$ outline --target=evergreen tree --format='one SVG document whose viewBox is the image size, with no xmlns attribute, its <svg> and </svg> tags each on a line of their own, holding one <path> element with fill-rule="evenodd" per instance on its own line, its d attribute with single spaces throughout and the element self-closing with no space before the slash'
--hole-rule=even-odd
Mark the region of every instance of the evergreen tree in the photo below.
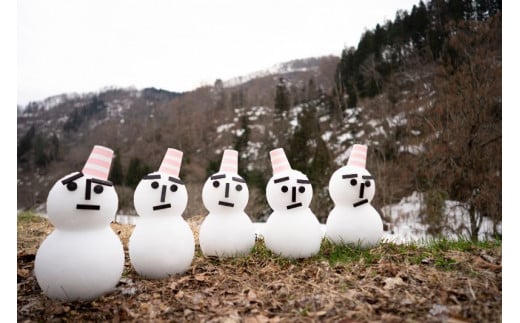
<svg viewBox="0 0 520 323">
<path fill-rule="evenodd" d="M 329 150 L 324 140 L 319 135 L 315 137 L 316 143 L 316 147 L 313 154 L 312 163 L 309 172 L 309 177 L 313 178 L 314 182 L 315 182 L 317 187 L 323 187 L 328 185 L 328 182 L 331 175 L 332 158 Z"/>
<path fill-rule="evenodd" d="M 280 76 L 278 84 L 276 85 L 275 102 L 274 106 L 275 110 L 275 114 L 279 116 L 279 117 L 283 117 L 284 113 L 288 111 L 290 107 L 290 97 L 286 82 L 284 78 Z"/>
<path fill-rule="evenodd" d="M 290 97 L 286 82 L 284 78 L 280 77 L 278 82 L 276 86 L 276 91 L 274 101 L 274 112 L 273 117 L 272 134 L 268 131 L 269 138 L 266 140 L 271 144 L 278 147 L 284 146 L 286 144 L 288 133 L 287 135 L 287 130 L 289 126 L 287 119 L 287 115 L 290 109 Z"/>
<path fill-rule="evenodd" d="M 314 79 L 314 77 L 311 77 L 308 82 L 308 84 L 306 90 L 306 99 L 307 101 L 315 99 L 319 97 L 320 95 L 320 93 Z"/>
<path fill-rule="evenodd" d="M 314 194 L 318 197 L 313 199 L 311 207 L 316 213 L 321 222 L 324 220 L 331 206 L 330 200 L 326 198 L 326 189 L 331 173 L 331 156 L 325 142 L 322 140 L 318 120 L 316 116 L 316 108 L 313 106 L 305 105 L 303 111 L 298 117 L 298 125 L 294 133 L 289 142 L 287 156 L 291 163 L 291 167 L 300 171 L 307 175 L 313 186 Z"/>
<path fill-rule="evenodd" d="M 352 82 L 348 82 L 347 85 L 346 89 L 348 97 L 347 100 L 347 107 L 350 108 L 355 108 L 357 105 L 357 95 L 355 87 Z"/>
<path fill-rule="evenodd" d="M 33 124 L 20 140 L 17 147 L 17 152 L 18 162 L 25 162 L 27 161 L 24 157 L 31 149 L 33 145 L 33 141 L 36 133 L 36 130 L 34 125 Z"/>
<path fill-rule="evenodd" d="M 240 118 L 240 134 L 237 135 L 234 140 L 234 149 L 240 152 L 241 150 L 245 150 L 249 141 L 250 130 L 249 127 L 249 120 L 247 116 L 243 114 Z"/>
<path fill-rule="evenodd" d="M 132 158 L 130 161 L 125 179 L 126 185 L 134 189 L 138 184 L 144 175 L 150 173 L 150 169 L 148 165 L 142 163 L 139 158 Z"/>
<path fill-rule="evenodd" d="M 411 18 L 411 31 L 412 33 L 411 38 L 414 45 L 419 50 L 423 48 L 425 44 L 426 40 L 426 35 L 428 23 L 428 15 L 426 7 L 424 3 L 421 0 L 418 7 L 414 5 L 412 9 Z"/>
<path fill-rule="evenodd" d="M 48 155 L 48 147 L 47 143 L 45 139 L 42 135 L 38 134 L 35 136 L 34 143 L 34 161 L 36 166 L 42 167 L 46 167 L 49 163 L 50 159 Z"/>
<path fill-rule="evenodd" d="M 110 173 L 110 179 L 114 185 L 123 185 L 124 175 L 121 161 L 121 157 L 118 150 L 116 150 L 114 159 L 113 160 Z"/>
<path fill-rule="evenodd" d="M 50 139 L 50 149 L 49 154 L 50 160 L 57 160 L 59 156 L 60 148 L 60 142 L 58 136 L 57 137 L 56 133 L 53 133 Z"/>
<path fill-rule="evenodd" d="M 240 157 L 243 152 L 247 150 L 249 139 L 250 134 L 249 121 L 247 115 L 242 115 L 240 118 L 240 133 L 234 139 L 234 149 L 238 151 Z M 248 162 L 247 158 L 242 157 L 238 159 L 239 166 L 238 164 L 239 173 L 245 174 L 247 171 L 247 166 Z"/>
<path fill-rule="evenodd" d="M 289 140 L 289 148 L 287 154 L 293 168 L 301 171 L 307 174 L 310 167 L 309 161 L 312 155 L 310 148 L 312 144 L 310 141 L 312 140 L 315 133 L 315 113 L 314 108 L 304 104 L 304 108 L 298 117 L 298 124 L 293 135 Z"/>
<path fill-rule="evenodd" d="M 209 160 L 208 164 L 206 168 L 206 177 L 209 177 L 219 171 L 220 165 L 218 161 L 214 160 Z"/>
</svg>

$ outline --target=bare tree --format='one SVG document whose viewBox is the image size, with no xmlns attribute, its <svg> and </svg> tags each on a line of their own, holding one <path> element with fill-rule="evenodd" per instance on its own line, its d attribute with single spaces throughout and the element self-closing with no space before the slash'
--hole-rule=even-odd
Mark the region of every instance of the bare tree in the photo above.
<svg viewBox="0 0 520 323">
<path fill-rule="evenodd" d="M 430 191 L 447 192 L 449 198 L 460 201 L 462 206 L 468 210 L 470 227 L 466 229 L 473 239 L 477 239 L 484 216 L 488 216 L 496 223 L 501 221 L 501 181 L 502 177 L 501 162 L 501 144 L 502 140 L 501 129 L 502 110 L 501 87 L 501 16 L 498 15 L 486 22 L 467 21 L 449 41 L 443 54 L 443 64 L 439 69 L 434 84 L 438 97 L 432 107 L 426 110 L 423 116 L 425 124 L 433 131 L 432 140 L 424 143 L 426 150 L 421 168 L 424 184 Z"/>
</svg>

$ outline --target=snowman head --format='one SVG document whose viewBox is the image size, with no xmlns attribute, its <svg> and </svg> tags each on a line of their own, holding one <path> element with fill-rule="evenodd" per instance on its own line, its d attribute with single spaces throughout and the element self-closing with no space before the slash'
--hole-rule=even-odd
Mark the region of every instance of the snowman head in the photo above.
<svg viewBox="0 0 520 323">
<path fill-rule="evenodd" d="M 223 156 L 219 172 L 209 177 L 204 184 L 202 192 L 202 197 L 203 203 L 208 211 L 214 213 L 230 213 L 244 210 L 247 204 L 249 197 L 249 193 L 247 185 L 244 179 L 237 174 L 238 162 L 238 152 L 235 150 L 225 150 Z"/>
<path fill-rule="evenodd" d="M 272 209 L 276 211 L 289 211 L 298 210 L 309 207 L 312 199 L 313 193 L 312 185 L 306 175 L 299 171 L 291 169 L 290 165 L 282 148 L 278 148 L 270 152 L 271 161 L 273 169 L 273 175 L 268 182 L 266 189 L 266 194 L 267 200 Z"/>
<path fill-rule="evenodd" d="M 374 177 L 365 169 L 366 159 L 367 147 L 363 145 L 354 145 L 347 165 L 340 168 L 333 173 L 329 182 L 329 194 L 336 205 L 352 206 L 356 208 L 371 202 L 375 194 L 375 184 Z"/>
<path fill-rule="evenodd" d="M 111 182 L 107 180 L 113 155 L 113 151 L 109 148 L 95 145 L 82 171 L 69 174 L 58 180 L 50 190 L 47 200 L 47 211 L 50 222 L 58 229 L 78 230 L 96 228 L 102 227 L 108 225 L 114 218 L 118 205 L 118 198 L 114 187 Z"/>
<path fill-rule="evenodd" d="M 137 186 L 134 195 L 134 206 L 138 214 L 143 217 L 151 217 L 161 215 L 181 215 L 184 211 L 187 205 L 188 197 L 186 188 L 183 182 L 179 179 L 179 175 L 183 152 L 169 147 L 158 171 L 145 175 Z"/>
</svg>

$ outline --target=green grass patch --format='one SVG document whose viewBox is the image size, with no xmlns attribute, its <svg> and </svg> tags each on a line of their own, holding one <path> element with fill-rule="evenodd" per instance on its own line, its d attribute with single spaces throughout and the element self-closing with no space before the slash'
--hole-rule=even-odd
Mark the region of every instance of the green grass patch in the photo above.
<svg viewBox="0 0 520 323">
<path fill-rule="evenodd" d="M 17 216 L 17 221 L 20 223 L 39 222 L 43 222 L 47 221 L 47 220 L 35 212 L 30 210 L 28 211 L 23 211 L 18 213 Z"/>
<path fill-rule="evenodd" d="M 452 240 L 444 239 L 434 239 L 417 243 L 399 244 L 388 242 L 383 242 L 371 248 L 364 248 L 359 245 L 338 245 L 324 239 L 322 243 L 320 252 L 316 257 L 328 261 L 331 266 L 352 263 L 366 265 L 370 265 L 378 263 L 382 259 L 396 263 L 403 263 L 419 265 L 433 265 L 442 270 L 447 271 L 457 269 L 460 264 L 457 260 L 450 257 L 449 252 L 477 253 L 483 250 L 501 247 L 501 240 L 473 241 L 467 239 L 461 238 L 457 240 Z"/>
<path fill-rule="evenodd" d="M 364 248 L 359 244 L 335 244 L 326 239 L 325 238 L 322 242 L 320 251 L 318 257 L 328 261 L 330 265 L 335 265 L 339 263 L 356 262 L 361 262 L 365 264 L 371 264 L 377 262 L 381 258 L 381 254 L 377 247 L 373 248 Z"/>
<path fill-rule="evenodd" d="M 462 237 L 456 240 L 451 240 L 443 238 L 435 239 L 430 241 L 426 246 L 426 248 L 432 251 L 442 251 L 455 250 L 465 252 L 471 252 L 477 250 L 493 248 L 501 246 L 501 240 L 498 239 L 482 241 L 473 241 Z"/>
</svg>

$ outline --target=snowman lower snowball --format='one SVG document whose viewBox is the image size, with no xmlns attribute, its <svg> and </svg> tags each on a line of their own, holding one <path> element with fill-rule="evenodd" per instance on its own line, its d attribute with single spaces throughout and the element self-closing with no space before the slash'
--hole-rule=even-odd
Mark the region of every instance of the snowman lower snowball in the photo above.
<svg viewBox="0 0 520 323">
<path fill-rule="evenodd" d="M 238 166 L 238 151 L 228 149 L 224 151 L 219 172 L 209 177 L 204 184 L 202 192 L 202 198 L 204 205 L 209 212 L 201 224 L 199 232 L 199 241 L 202 253 L 206 256 L 213 256 L 222 258 L 239 256 L 247 254 L 252 250 L 256 239 L 254 226 L 248 215 L 244 211 L 248 201 L 249 193 L 247 185 L 244 179 L 237 174 Z"/>
<path fill-rule="evenodd" d="M 47 214 L 55 229 L 41 244 L 36 254 L 34 268 L 36 279 L 43 293 L 50 298 L 65 301 L 81 301 L 92 300 L 114 289 L 122 274 L 124 266 L 124 252 L 122 243 L 110 226 L 118 207 L 118 199 L 117 194 L 111 182 L 107 180 L 114 151 L 108 148 L 95 145 L 82 171 L 69 174 L 58 180 L 50 190 L 47 200 Z"/>
<path fill-rule="evenodd" d="M 333 173 L 329 182 L 329 193 L 335 205 L 331 211 L 327 219 L 325 237 L 332 242 L 336 244 L 358 244 L 362 247 L 371 247 L 376 245 L 382 237 L 383 233 L 383 224 L 379 214 L 370 203 L 374 196 L 375 192 L 375 182 L 373 177 L 365 168 L 366 161 L 367 147 L 363 145 L 353 145 L 347 165 L 340 168 Z"/>
<path fill-rule="evenodd" d="M 134 206 L 139 215 L 139 219 L 129 239 L 129 254 L 131 263 L 139 275 L 152 279 L 163 279 L 172 275 L 184 273 L 190 266 L 194 257 L 195 246 L 194 235 L 189 225 L 182 216 L 187 204 L 188 198 L 186 187 L 180 179 L 179 174 L 183 152 L 169 147 L 158 171 L 145 175 L 136 188 L 134 195 Z"/>
<path fill-rule="evenodd" d="M 267 185 L 266 196 L 269 204 L 273 211 L 266 222 L 263 235 L 266 247 L 280 256 L 288 258 L 306 258 L 314 255 L 319 252 L 322 239 L 322 230 L 319 222 L 309 207 L 313 194 L 312 186 L 306 175 L 296 170 L 292 170 L 282 147 L 270 152 L 273 174 Z"/>
</svg>

